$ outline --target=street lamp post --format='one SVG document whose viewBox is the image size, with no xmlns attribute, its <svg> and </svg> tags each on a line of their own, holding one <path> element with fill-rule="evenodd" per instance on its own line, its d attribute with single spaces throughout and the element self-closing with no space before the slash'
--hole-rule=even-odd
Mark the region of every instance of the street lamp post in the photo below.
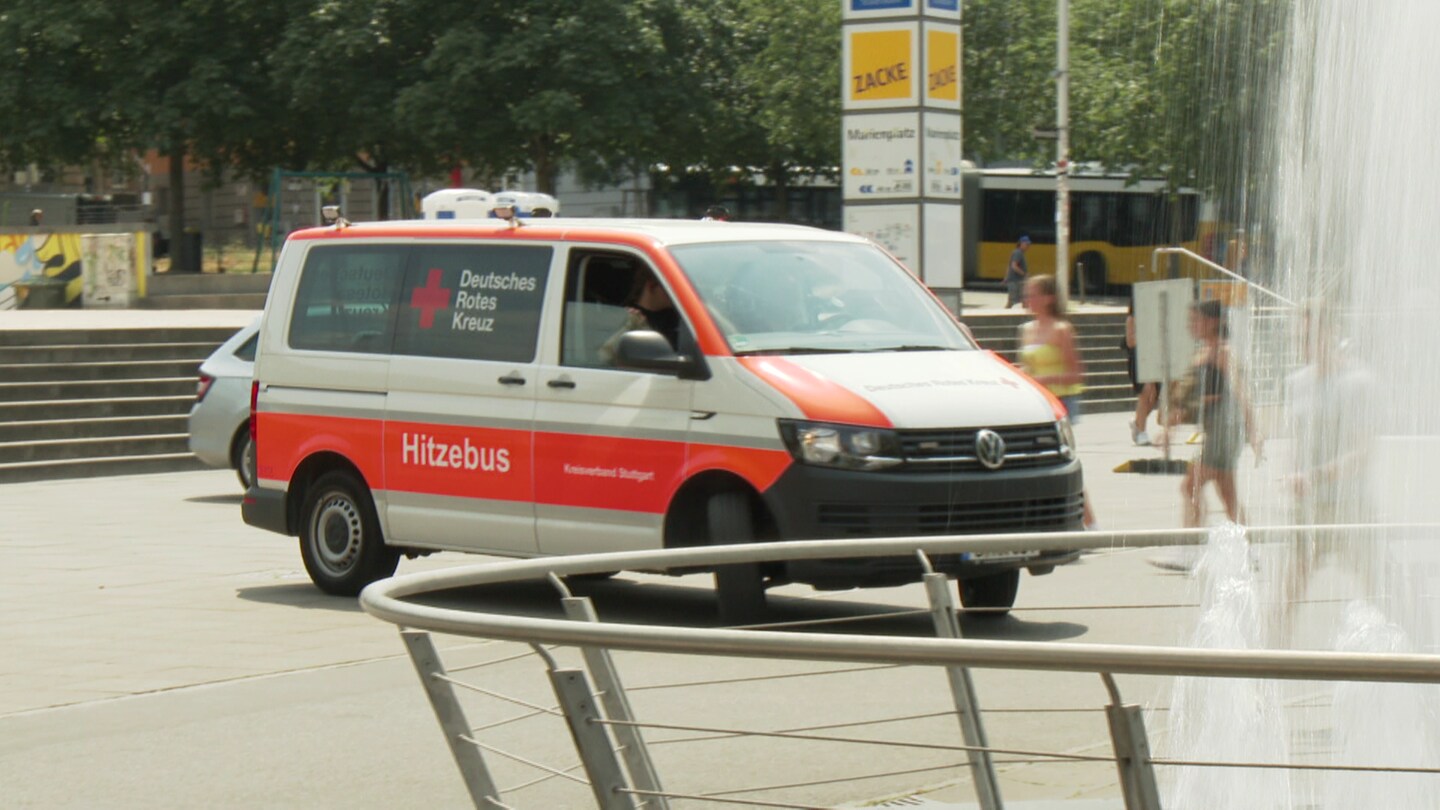
<svg viewBox="0 0 1440 810">
<path fill-rule="evenodd" d="M 1057 65 L 1056 77 L 1057 87 L 1057 144 L 1056 177 L 1057 183 L 1055 223 L 1056 227 L 1056 279 L 1060 303 L 1064 305 L 1068 298 L 1070 271 L 1069 266 L 1070 218 L 1068 176 L 1070 168 L 1069 159 L 1069 108 L 1068 99 L 1069 77 L 1069 33 L 1068 14 L 1069 0 L 1058 0 Z"/>
</svg>

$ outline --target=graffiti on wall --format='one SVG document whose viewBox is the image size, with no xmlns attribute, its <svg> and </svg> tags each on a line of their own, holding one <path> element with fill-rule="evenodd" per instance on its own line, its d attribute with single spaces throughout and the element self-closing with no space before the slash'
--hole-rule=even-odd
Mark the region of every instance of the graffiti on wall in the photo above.
<svg viewBox="0 0 1440 810">
<path fill-rule="evenodd" d="M 86 307 L 99 306 L 120 307 L 127 306 L 134 291 L 136 240 L 137 234 L 87 234 L 82 236 L 84 301 Z"/>
<path fill-rule="evenodd" d="M 66 281 L 66 301 L 80 297 L 82 290 L 81 267 L 81 234 L 66 233 L 0 234 L 0 289 L 7 288 L 14 283 L 46 277 Z"/>
</svg>

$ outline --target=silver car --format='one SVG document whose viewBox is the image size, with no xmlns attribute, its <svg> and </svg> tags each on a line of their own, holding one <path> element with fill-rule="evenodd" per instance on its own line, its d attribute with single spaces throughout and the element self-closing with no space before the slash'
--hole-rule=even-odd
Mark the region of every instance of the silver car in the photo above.
<svg viewBox="0 0 1440 810">
<path fill-rule="evenodd" d="M 235 469 L 242 486 L 248 489 L 253 480 L 254 448 L 250 431 L 250 411 L 251 383 L 260 321 L 258 317 L 254 322 L 239 331 L 212 353 L 200 366 L 196 402 L 189 413 L 189 448 L 200 460 L 211 466 Z"/>
</svg>

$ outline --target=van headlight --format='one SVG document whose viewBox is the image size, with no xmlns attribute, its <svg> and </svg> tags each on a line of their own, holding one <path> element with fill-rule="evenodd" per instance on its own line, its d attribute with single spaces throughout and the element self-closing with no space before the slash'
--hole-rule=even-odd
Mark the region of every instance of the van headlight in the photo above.
<svg viewBox="0 0 1440 810">
<path fill-rule="evenodd" d="M 1075 443 L 1072 427 L 1068 419 L 1060 419 L 1056 424 L 1057 433 L 1059 444 L 1059 455 L 1066 460 L 1074 460 L 1076 456 Z"/>
<path fill-rule="evenodd" d="M 860 470 L 878 470 L 901 464 L 898 435 L 891 430 L 783 419 L 778 421 L 780 433 L 788 449 L 798 461 L 818 466 Z"/>
</svg>

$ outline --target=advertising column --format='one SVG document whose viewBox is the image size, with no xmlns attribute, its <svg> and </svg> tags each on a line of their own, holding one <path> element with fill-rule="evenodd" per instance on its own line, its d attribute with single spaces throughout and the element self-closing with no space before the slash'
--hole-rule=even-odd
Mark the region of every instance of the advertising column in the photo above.
<svg viewBox="0 0 1440 810">
<path fill-rule="evenodd" d="M 844 0 L 842 92 L 843 193 L 845 231 L 873 238 L 920 276 L 945 302 L 958 312 L 961 286 L 962 216 L 960 50 L 960 0 Z"/>
</svg>

